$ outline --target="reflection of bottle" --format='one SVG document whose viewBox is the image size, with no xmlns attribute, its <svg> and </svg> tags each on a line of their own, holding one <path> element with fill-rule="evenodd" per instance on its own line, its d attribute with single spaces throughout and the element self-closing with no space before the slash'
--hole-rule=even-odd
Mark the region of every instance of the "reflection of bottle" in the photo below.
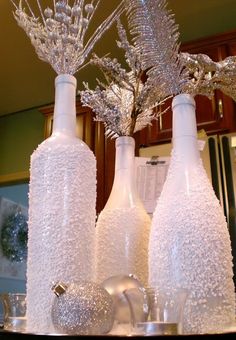
<svg viewBox="0 0 236 340">
<path fill-rule="evenodd" d="M 42 332 L 53 332 L 51 325 L 51 307 L 53 296 L 51 289 L 52 283 L 60 280 L 67 282 L 93 279 L 93 264 L 95 217 L 96 183 L 96 168 L 95 157 L 86 144 L 76 137 L 76 113 L 75 108 L 76 78 L 70 75 L 59 75 L 56 79 L 56 93 L 52 136 L 43 142 L 32 155 L 31 160 L 29 205 L 29 229 L 27 275 L 27 326 L 28 330 L 35 333 Z"/>
<path fill-rule="evenodd" d="M 101 282 L 111 276 L 122 275 L 135 274 L 140 281 L 145 284 L 147 283 L 148 273 L 147 253 L 149 236 L 150 223 L 150 219 L 143 206 L 137 193 L 134 172 L 134 138 L 124 136 L 117 138 L 116 144 L 115 176 L 111 194 L 105 207 L 99 216 L 96 228 L 96 276 L 97 282 Z"/>
<path fill-rule="evenodd" d="M 156 207 L 152 223 L 150 239 L 150 257 L 149 261 L 150 285 L 162 288 L 160 289 L 181 287 L 189 290 L 190 295 L 186 305 L 184 321 L 184 331 L 192 333 L 202 333 L 222 331 L 228 324 L 234 321 L 235 306 L 231 248 L 229 235 L 222 209 L 215 195 L 201 161 L 197 145 L 197 135 L 195 111 L 195 102 L 190 95 L 183 94 L 175 97 L 173 101 L 173 148 L 170 165 L 166 181 Z"/>
</svg>

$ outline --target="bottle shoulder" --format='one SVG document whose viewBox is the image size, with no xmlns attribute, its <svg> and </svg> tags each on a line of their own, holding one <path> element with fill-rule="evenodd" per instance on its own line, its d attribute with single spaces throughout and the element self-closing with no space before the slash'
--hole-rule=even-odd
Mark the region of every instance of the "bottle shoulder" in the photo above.
<svg viewBox="0 0 236 340">
<path fill-rule="evenodd" d="M 62 134 L 56 134 L 58 135 L 53 135 L 48 138 L 41 143 L 32 154 L 32 158 L 34 158 L 40 155 L 47 154 L 65 154 L 65 153 L 69 156 L 70 153 L 73 158 L 76 154 L 85 154 L 88 159 L 95 159 L 94 153 L 92 151 L 87 144 L 77 137 L 73 136 L 70 136 Z"/>
<path fill-rule="evenodd" d="M 145 226 L 151 224 L 151 220 L 145 209 L 140 205 L 132 206 L 121 206 L 123 205 L 113 206 L 109 205 L 104 207 L 104 208 L 101 212 L 98 219 L 99 223 L 104 223 L 101 221 L 119 221 L 119 224 L 124 225 L 126 229 L 128 227 L 126 222 L 128 221 L 132 221 L 132 225 L 138 226 L 139 224 L 140 226 L 144 224 Z"/>
<path fill-rule="evenodd" d="M 66 134 L 61 133 L 57 133 L 52 135 L 46 139 L 40 144 L 39 144 L 37 149 L 44 148 L 48 148 L 64 146 L 64 147 L 69 146 L 73 146 L 80 147 L 85 149 L 89 149 L 88 145 L 79 138 L 75 136 L 71 136 Z"/>
</svg>

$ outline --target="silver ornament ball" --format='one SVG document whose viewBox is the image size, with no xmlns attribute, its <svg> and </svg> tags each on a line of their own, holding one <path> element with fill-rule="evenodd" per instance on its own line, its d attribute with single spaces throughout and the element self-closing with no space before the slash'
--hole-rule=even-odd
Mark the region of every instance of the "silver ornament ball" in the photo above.
<svg viewBox="0 0 236 340">
<path fill-rule="evenodd" d="M 87 281 L 78 283 L 74 282 L 68 285 L 61 283 L 54 286 L 54 291 L 56 295 L 53 301 L 51 315 L 53 324 L 55 329 L 58 333 L 65 334 L 92 335 L 99 335 L 108 333 L 112 328 L 114 321 L 114 305 L 113 300 L 109 293 L 102 287 L 92 282 L 85 282 Z"/>
<path fill-rule="evenodd" d="M 106 289 L 109 294 L 113 297 L 115 312 L 115 321 L 118 323 L 129 323 L 131 319 L 130 308 L 127 299 L 124 294 L 125 290 L 133 288 L 143 288 L 142 283 L 132 274 L 128 275 L 119 275 L 110 277 L 102 282 L 101 286 Z"/>
</svg>

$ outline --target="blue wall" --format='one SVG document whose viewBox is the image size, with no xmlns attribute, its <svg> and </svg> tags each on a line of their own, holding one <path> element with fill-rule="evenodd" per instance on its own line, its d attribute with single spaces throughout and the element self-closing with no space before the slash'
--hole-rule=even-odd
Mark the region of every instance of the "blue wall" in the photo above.
<svg viewBox="0 0 236 340">
<path fill-rule="evenodd" d="M 28 195 L 29 185 L 27 184 L 14 184 L 16 185 L 12 185 L 4 186 L 0 187 L 0 196 L 4 197 L 22 205 L 28 207 Z"/>
</svg>

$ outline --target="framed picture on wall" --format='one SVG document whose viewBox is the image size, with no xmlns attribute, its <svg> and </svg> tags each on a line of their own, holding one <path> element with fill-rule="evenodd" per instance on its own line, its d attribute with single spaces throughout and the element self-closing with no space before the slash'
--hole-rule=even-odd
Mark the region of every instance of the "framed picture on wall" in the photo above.
<svg viewBox="0 0 236 340">
<path fill-rule="evenodd" d="M 24 280 L 26 276 L 27 245 L 28 225 L 28 208 L 18 203 L 8 199 L 0 195 L 0 277 L 13 279 Z"/>
</svg>

